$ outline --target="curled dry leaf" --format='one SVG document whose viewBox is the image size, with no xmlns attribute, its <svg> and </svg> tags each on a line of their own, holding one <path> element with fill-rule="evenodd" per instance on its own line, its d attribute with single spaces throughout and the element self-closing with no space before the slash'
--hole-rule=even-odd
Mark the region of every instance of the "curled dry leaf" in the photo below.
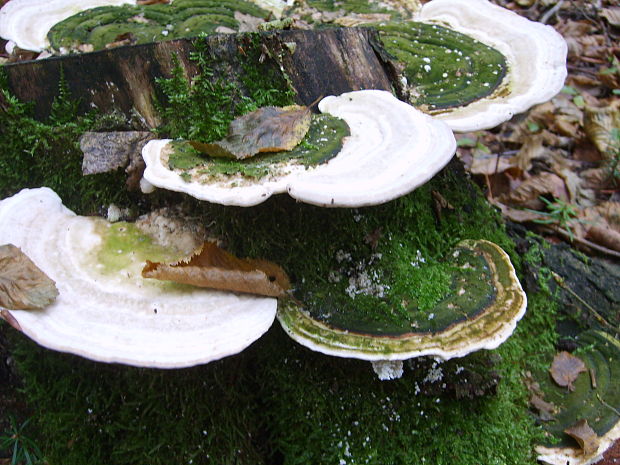
<svg viewBox="0 0 620 465">
<path fill-rule="evenodd" d="M 544 172 L 540 174 L 529 178 L 508 194 L 500 196 L 498 200 L 504 204 L 508 204 L 525 206 L 529 208 L 542 209 L 544 205 L 539 199 L 540 196 L 548 194 L 558 199 L 565 201 L 569 201 L 569 196 L 563 179 L 554 173 Z"/>
<path fill-rule="evenodd" d="M 221 157 L 239 159 L 249 158 L 261 152 L 275 152 L 291 150 L 301 142 L 310 127 L 311 119 L 310 107 L 292 105 L 285 107 L 264 107 L 235 119 L 230 125 L 227 137 L 214 143 L 205 143 L 194 141 L 189 142 L 196 150 L 214 157 Z"/>
<path fill-rule="evenodd" d="M 579 221 L 577 225 L 577 235 L 590 240 L 608 249 L 620 251 L 620 202 L 603 202 L 596 206 L 583 209 L 579 214 Z"/>
<path fill-rule="evenodd" d="M 600 439 L 596 432 L 589 426 L 587 420 L 583 419 L 577 422 L 573 425 L 565 430 L 563 431 L 577 441 L 585 456 L 591 456 L 598 450 Z"/>
<path fill-rule="evenodd" d="M 586 107 L 584 118 L 584 129 L 589 139 L 591 140 L 605 158 L 613 157 L 613 150 L 614 146 L 617 142 L 613 135 L 613 130 L 620 130 L 620 102 L 616 101 L 609 105 L 601 108 Z"/>
<path fill-rule="evenodd" d="M 268 296 L 283 296 L 290 287 L 288 277 L 281 267 L 274 263 L 266 260 L 248 259 L 241 259 L 225 251 L 212 242 L 205 242 L 202 247 L 186 260 L 171 264 L 155 263 L 147 260 L 146 264 L 142 271 L 142 277 L 170 281 L 202 287 Z"/>
<path fill-rule="evenodd" d="M 51 304 L 59 294 L 54 282 L 42 271 L 17 247 L 11 244 L 0 245 L 0 306 L 8 309 L 25 310 L 41 309 Z"/>
<path fill-rule="evenodd" d="M 555 356 L 550 369 L 550 373 L 553 379 L 559 386 L 566 387 L 572 392 L 574 389 L 573 382 L 577 379 L 580 373 L 588 370 L 582 360 L 566 351 L 562 351 Z"/>
</svg>

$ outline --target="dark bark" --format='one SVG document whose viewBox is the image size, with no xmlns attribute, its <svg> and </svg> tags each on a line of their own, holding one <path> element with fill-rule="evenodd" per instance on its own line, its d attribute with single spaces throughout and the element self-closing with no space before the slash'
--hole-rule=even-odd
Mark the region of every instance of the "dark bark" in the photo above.
<svg viewBox="0 0 620 465">
<path fill-rule="evenodd" d="M 157 43 L 123 47 L 86 54 L 50 58 L 42 60 L 5 65 L 10 91 L 20 99 L 34 103 L 36 117 L 44 119 L 50 112 L 52 103 L 58 92 L 58 84 L 63 74 L 72 98 L 79 100 L 79 111 L 85 112 L 95 107 L 105 113 L 115 110 L 129 116 L 137 111 L 149 127 L 156 127 L 160 122 L 154 103 L 158 91 L 154 80 L 159 77 L 170 77 L 175 64 L 176 55 L 190 78 L 198 72 L 196 65 L 188 58 L 194 47 L 191 40 L 182 39 Z M 253 35 L 243 34 L 220 34 L 201 39 L 206 41 L 208 53 L 223 66 L 215 76 L 233 79 L 247 64 L 248 56 L 244 51 L 247 46 L 261 46 L 263 60 L 272 60 L 288 77 L 297 94 L 299 103 L 308 104 L 322 96 L 369 88 L 389 90 L 392 83 L 375 49 L 376 33 L 369 29 L 343 28 L 318 31 L 292 30 L 275 31 Z"/>
</svg>

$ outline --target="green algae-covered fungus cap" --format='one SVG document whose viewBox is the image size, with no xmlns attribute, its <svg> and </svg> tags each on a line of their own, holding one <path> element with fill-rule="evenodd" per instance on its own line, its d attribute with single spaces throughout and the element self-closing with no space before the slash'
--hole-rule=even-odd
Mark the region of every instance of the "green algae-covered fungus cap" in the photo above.
<svg viewBox="0 0 620 465">
<path fill-rule="evenodd" d="M 426 182 L 444 167 L 453 156 L 456 146 L 454 135 L 447 125 L 419 111 L 384 90 L 362 90 L 324 98 L 319 104 L 320 111 L 346 121 L 350 131 L 339 151 L 323 163 L 309 166 L 293 158 L 275 163 L 268 176 L 253 179 L 238 171 L 216 177 L 204 173 L 204 168 L 198 165 L 188 173 L 171 167 L 171 140 L 151 140 L 143 149 L 142 153 L 146 166 L 143 178 L 154 186 L 188 194 L 198 199 L 226 205 L 251 206 L 263 202 L 273 194 L 285 193 L 302 202 L 329 207 L 356 207 L 381 204 L 405 195 Z M 324 144 L 317 141 L 317 151 Z M 252 157 L 246 162 L 254 163 Z"/>
<path fill-rule="evenodd" d="M 620 437 L 620 341 L 612 335 L 601 331 L 589 330 L 575 337 L 581 349 L 575 354 L 584 364 L 586 369 L 575 379 L 572 391 L 554 383 L 548 373 L 542 373 L 535 379 L 539 383 L 545 401 L 553 405 L 555 410 L 551 418 L 543 423 L 543 427 L 550 437 L 555 439 L 556 443 L 537 446 L 538 460 L 549 465 L 586 465 L 597 462 L 605 451 Z M 584 419 L 598 438 L 596 443 L 589 447 L 587 451 L 577 447 L 577 443 L 563 432 Z"/>
<path fill-rule="evenodd" d="M 567 46 L 562 36 L 550 26 L 531 21 L 509 10 L 493 4 L 487 0 L 433 0 L 425 4 L 414 19 L 425 23 L 443 26 L 474 39 L 483 45 L 478 52 L 483 58 L 470 56 L 467 63 L 455 70 L 450 67 L 438 73 L 446 73 L 444 87 L 447 92 L 451 83 L 459 83 L 464 74 L 471 73 L 468 86 L 495 89 L 492 93 L 476 100 L 449 108 L 438 108 L 436 117 L 446 122 L 453 130 L 463 132 L 492 128 L 535 105 L 549 100 L 562 89 L 567 72 L 566 67 Z M 442 52 L 457 60 L 458 42 L 454 48 L 444 46 Z M 490 47 L 504 56 L 506 62 L 502 63 L 485 46 Z M 505 74 L 500 83 L 494 77 Z M 466 96 L 471 93 L 467 87 L 463 87 Z M 461 76 L 449 75 L 462 70 Z M 437 64 L 444 62 L 445 58 L 439 57 Z"/>
<path fill-rule="evenodd" d="M 483 240 L 466 240 L 459 243 L 447 259 L 455 264 L 450 293 L 430 310 L 427 317 L 433 317 L 434 327 L 416 330 L 410 326 L 403 326 L 399 332 L 392 328 L 387 332 L 378 328 L 374 330 L 366 325 L 363 331 L 359 329 L 359 323 L 353 315 L 348 318 L 339 318 L 338 324 L 328 318 L 319 319 L 314 317 L 299 303 L 291 300 L 280 305 L 277 317 L 285 331 L 295 340 L 310 349 L 330 355 L 374 361 L 396 361 L 422 356 L 432 356 L 444 359 L 460 357 L 481 349 L 494 349 L 507 339 L 526 310 L 526 298 L 507 254 L 496 244 Z"/>
<path fill-rule="evenodd" d="M 48 276 L 55 281 L 59 294 L 53 303 L 40 311 L 0 309 L 0 314 L 26 335 L 44 347 L 74 354 L 99 361 L 149 367 L 168 368 L 185 367 L 209 362 L 240 352 L 267 331 L 275 318 L 277 299 L 224 292 L 142 278 L 141 271 L 146 260 L 168 260 L 180 258 L 175 250 L 158 244 L 131 223 L 110 223 L 100 218 L 78 216 L 63 206 L 59 197 L 47 187 L 22 191 L 0 202 L 0 244 L 11 243 L 18 247 Z"/>
</svg>

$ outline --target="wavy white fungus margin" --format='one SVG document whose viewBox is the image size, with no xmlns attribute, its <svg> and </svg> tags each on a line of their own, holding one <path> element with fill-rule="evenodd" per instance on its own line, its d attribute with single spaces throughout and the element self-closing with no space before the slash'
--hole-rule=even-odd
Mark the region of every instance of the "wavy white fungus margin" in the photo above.
<svg viewBox="0 0 620 465">
<path fill-rule="evenodd" d="M 41 51 L 49 47 L 49 43 L 47 39 L 47 34 L 54 25 L 84 10 L 102 6 L 116 6 L 126 4 L 135 4 L 136 0 L 11 0 L 0 9 L 0 37 L 15 42 L 17 46 L 23 49 L 35 51 Z"/>
<path fill-rule="evenodd" d="M 283 175 L 266 177 L 259 180 L 246 179 L 239 175 L 204 183 L 196 181 L 184 181 L 179 174 L 169 169 L 165 160 L 165 148 L 171 140 L 152 140 L 143 148 L 142 155 L 146 164 L 144 178 L 154 186 L 188 194 L 201 200 L 227 205 L 250 206 L 261 203 L 273 194 L 287 192 L 294 198 L 303 202 L 326 207 L 358 207 L 385 203 L 408 193 L 426 182 L 449 162 L 455 152 L 456 144 L 453 133 L 446 124 L 428 116 L 396 98 L 390 92 L 378 90 L 362 90 L 324 98 L 319 104 L 320 111 L 343 119 L 349 124 L 351 135 L 347 137 L 340 152 L 325 164 L 310 168 L 299 165 L 287 166 Z"/>
<path fill-rule="evenodd" d="M 104 219 L 78 216 L 63 206 L 59 197 L 48 187 L 23 191 L 0 202 L 0 244 L 11 243 L 17 246 L 56 283 L 60 295 L 53 304 L 41 311 L 12 310 L 8 312 L 26 335 L 47 348 L 71 353 L 102 362 L 115 362 L 143 367 L 176 368 L 205 363 L 240 352 L 261 336 L 273 323 L 277 307 L 277 299 L 194 288 L 173 286 L 156 280 L 142 279 L 140 272 L 143 264 L 137 261 L 119 273 L 111 275 L 99 272 L 95 255 L 102 238 L 95 229 L 108 224 Z"/>
<path fill-rule="evenodd" d="M 508 72 L 499 92 L 460 108 L 443 113 L 439 113 L 434 116 L 447 123 L 455 132 L 466 132 L 492 128 L 535 105 L 547 101 L 562 90 L 567 73 L 566 66 L 567 45 L 563 37 L 550 26 L 531 21 L 507 9 L 495 5 L 486 0 L 433 0 L 423 6 L 415 20 L 443 25 L 474 38 L 496 49 L 507 58 Z"/>
</svg>

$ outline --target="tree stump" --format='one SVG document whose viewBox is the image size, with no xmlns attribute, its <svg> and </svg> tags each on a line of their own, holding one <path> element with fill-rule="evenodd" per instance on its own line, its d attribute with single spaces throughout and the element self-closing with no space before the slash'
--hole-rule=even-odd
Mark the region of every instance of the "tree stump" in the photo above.
<svg viewBox="0 0 620 465">
<path fill-rule="evenodd" d="M 54 101 L 59 92 L 59 83 L 63 82 L 73 99 L 78 100 L 78 109 L 82 114 L 95 108 L 104 113 L 118 111 L 128 116 L 137 112 L 147 127 L 157 127 L 160 123 L 155 101 L 162 96 L 156 85 L 156 79 L 171 76 L 175 66 L 181 65 L 188 80 L 198 74 L 197 64 L 189 56 L 196 51 L 196 41 L 203 41 L 215 65 L 212 79 L 222 78 L 234 81 L 249 66 L 273 66 L 286 78 L 296 95 L 298 103 L 309 104 L 323 96 L 370 88 L 388 90 L 392 87 L 388 65 L 379 57 L 383 56 L 375 30 L 360 28 L 335 28 L 321 31 L 297 30 L 284 30 L 248 34 L 218 34 L 196 39 L 183 39 L 132 46 L 127 46 L 91 53 L 58 57 L 6 65 L 5 69 L 9 91 L 21 100 L 33 103 L 36 117 L 42 119 L 49 115 Z"/>
</svg>

